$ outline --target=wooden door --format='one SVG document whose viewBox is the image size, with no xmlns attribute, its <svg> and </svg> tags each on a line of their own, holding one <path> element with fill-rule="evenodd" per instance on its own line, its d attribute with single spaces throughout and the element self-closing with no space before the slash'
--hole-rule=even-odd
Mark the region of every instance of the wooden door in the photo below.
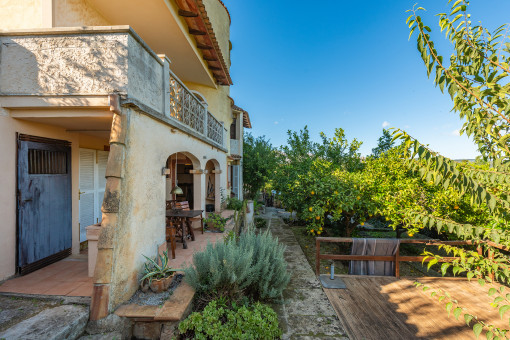
<svg viewBox="0 0 510 340">
<path fill-rule="evenodd" d="M 71 148 L 69 142 L 24 135 L 19 135 L 18 147 L 18 268 L 21 274 L 27 273 L 67 256 L 71 253 L 72 241 L 71 163 Z"/>
</svg>

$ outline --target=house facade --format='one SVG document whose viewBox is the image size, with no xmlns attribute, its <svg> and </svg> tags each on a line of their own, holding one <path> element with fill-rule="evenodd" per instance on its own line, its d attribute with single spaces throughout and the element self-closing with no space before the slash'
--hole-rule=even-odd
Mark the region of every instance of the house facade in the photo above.
<svg viewBox="0 0 510 340">
<path fill-rule="evenodd" d="M 195 209 L 220 210 L 223 200 L 230 195 L 242 198 L 242 135 L 244 127 L 251 127 L 248 113 L 235 105 L 230 96 L 230 14 L 220 0 L 24 0 L 0 0 L 0 164 L 0 213 L 2 237 L 0 241 L 0 280 L 30 272 L 78 251 L 85 240 L 85 226 L 101 223 L 91 309 L 91 320 L 104 317 L 132 295 L 137 288 L 144 255 L 154 256 L 165 243 L 165 212 L 167 200 L 188 200 Z M 172 195 L 174 186 L 183 188 L 183 195 Z"/>
</svg>

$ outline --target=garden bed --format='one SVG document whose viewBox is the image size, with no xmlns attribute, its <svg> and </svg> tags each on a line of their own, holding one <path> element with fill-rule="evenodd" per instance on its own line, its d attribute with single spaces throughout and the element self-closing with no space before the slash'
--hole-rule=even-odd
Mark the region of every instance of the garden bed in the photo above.
<svg viewBox="0 0 510 340">
<path fill-rule="evenodd" d="M 185 318 L 191 311 L 193 299 L 195 292 L 189 285 L 182 281 L 175 289 L 171 295 L 166 299 L 162 305 L 157 305 L 130 303 L 125 304 L 119 307 L 115 312 L 115 314 L 121 317 L 136 319 L 142 319 L 145 321 L 179 321 Z"/>
<path fill-rule="evenodd" d="M 142 305 L 153 306 L 160 306 L 164 304 L 170 297 L 181 283 L 184 276 L 181 274 L 176 274 L 172 281 L 170 287 L 165 291 L 161 293 L 155 293 L 151 291 L 144 292 L 139 289 L 131 298 L 128 302 L 130 304 Z"/>
</svg>

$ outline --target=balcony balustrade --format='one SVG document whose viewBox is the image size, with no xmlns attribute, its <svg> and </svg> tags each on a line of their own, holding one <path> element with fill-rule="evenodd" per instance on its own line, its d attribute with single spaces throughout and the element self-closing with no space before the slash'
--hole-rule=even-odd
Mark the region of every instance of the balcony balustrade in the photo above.
<svg viewBox="0 0 510 340">
<path fill-rule="evenodd" d="M 179 121 L 204 137 L 220 146 L 224 147 L 224 130 L 223 123 L 219 122 L 208 110 L 206 105 L 202 102 L 170 71 L 170 117 Z"/>
<path fill-rule="evenodd" d="M 230 154 L 233 155 L 237 155 L 242 156 L 241 143 L 241 141 L 236 139 L 230 139 Z"/>
</svg>

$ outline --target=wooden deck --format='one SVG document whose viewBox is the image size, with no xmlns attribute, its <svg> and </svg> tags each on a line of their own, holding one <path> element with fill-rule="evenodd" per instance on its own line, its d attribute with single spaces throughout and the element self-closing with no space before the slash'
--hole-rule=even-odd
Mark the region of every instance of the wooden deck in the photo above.
<svg viewBox="0 0 510 340">
<path fill-rule="evenodd" d="M 442 289 L 447 292 L 472 314 L 487 322 L 500 327 L 508 328 L 508 318 L 501 319 L 496 309 L 492 308 L 489 304 L 492 300 L 487 293 L 490 287 L 486 284 L 483 288 L 474 280 L 470 282 L 465 279 L 455 278 L 409 278 L 353 276 L 341 276 L 348 289 L 324 289 L 327 295 L 351 339 L 475 339 L 474 332 L 463 322 L 463 315 L 457 321 L 452 313 L 448 319 L 444 301 L 440 303 L 437 298 L 429 297 L 432 290 Z M 412 285 L 416 280 L 432 288 L 426 292 Z M 483 333 L 480 338 L 486 338 Z"/>
</svg>

